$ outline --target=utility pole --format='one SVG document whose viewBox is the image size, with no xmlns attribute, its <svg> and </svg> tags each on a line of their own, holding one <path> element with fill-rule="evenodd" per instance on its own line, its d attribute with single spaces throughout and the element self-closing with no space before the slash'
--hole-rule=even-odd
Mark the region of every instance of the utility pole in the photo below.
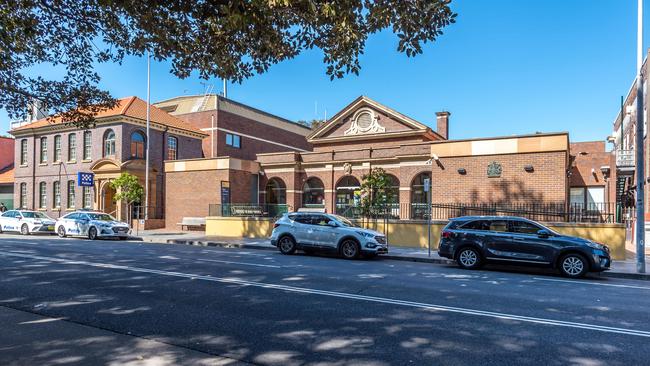
<svg viewBox="0 0 650 366">
<path fill-rule="evenodd" d="M 643 99 L 644 85 L 642 69 L 644 52 L 643 51 L 643 0 L 638 0 L 637 59 L 636 100 L 636 147 L 635 151 L 636 165 L 636 247 L 637 269 L 637 273 L 645 273 L 645 224 L 644 211 L 645 201 L 644 142 L 644 116 Z"/>
<path fill-rule="evenodd" d="M 150 136 L 150 53 L 147 49 L 147 95 L 146 118 L 146 139 L 145 162 L 145 208 L 144 217 L 145 221 L 148 220 L 149 202 L 149 167 L 150 161 L 149 156 Z"/>
</svg>

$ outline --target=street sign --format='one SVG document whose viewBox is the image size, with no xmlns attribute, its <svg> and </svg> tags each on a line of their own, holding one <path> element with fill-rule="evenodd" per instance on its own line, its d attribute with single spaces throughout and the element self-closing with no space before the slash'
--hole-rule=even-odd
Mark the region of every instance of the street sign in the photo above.
<svg viewBox="0 0 650 366">
<path fill-rule="evenodd" d="M 94 173 L 78 172 L 77 181 L 78 186 L 87 187 L 93 187 L 94 185 Z"/>
</svg>

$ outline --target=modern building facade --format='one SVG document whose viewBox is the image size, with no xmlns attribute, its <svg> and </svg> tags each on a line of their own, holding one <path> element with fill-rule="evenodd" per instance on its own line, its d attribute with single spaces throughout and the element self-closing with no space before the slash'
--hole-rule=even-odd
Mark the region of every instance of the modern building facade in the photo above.
<svg viewBox="0 0 650 366">
<path fill-rule="evenodd" d="M 145 185 L 145 156 L 147 140 L 146 129 L 146 102 L 136 97 L 120 98 L 116 107 L 97 113 L 95 127 L 82 131 L 68 124 L 59 117 L 46 118 L 15 128 L 9 132 L 16 138 L 15 153 L 15 170 L 14 201 L 16 207 L 40 210 L 55 218 L 59 217 L 72 210 L 83 208 L 102 210 L 124 220 L 128 220 L 125 202 L 115 201 L 116 192 L 109 183 L 123 173 L 129 173 L 138 177 L 142 185 Z M 153 106 L 150 111 L 150 166 L 148 186 L 150 194 L 149 217 L 153 219 L 161 219 L 164 212 L 164 178 L 163 161 L 168 160 L 202 158 L 201 140 L 207 135 L 202 131 Z M 94 187 L 81 187 L 78 183 L 79 172 L 94 174 Z"/>
<path fill-rule="evenodd" d="M 203 153 L 206 158 L 227 157 L 238 159 L 255 160 L 258 153 L 266 153 L 292 151 L 303 152 L 312 150 L 311 144 L 307 143 L 306 136 L 312 132 L 310 128 L 252 107 L 215 94 L 182 96 L 155 103 L 154 105 L 195 127 L 200 129 L 208 135 L 203 141 Z"/>
</svg>

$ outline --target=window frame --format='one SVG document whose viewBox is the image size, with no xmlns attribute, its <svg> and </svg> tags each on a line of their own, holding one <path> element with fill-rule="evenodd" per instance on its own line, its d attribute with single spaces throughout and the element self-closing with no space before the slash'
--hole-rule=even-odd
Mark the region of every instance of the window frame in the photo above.
<svg viewBox="0 0 650 366">
<path fill-rule="evenodd" d="M 67 205 L 65 206 L 69 209 L 75 209 L 76 207 L 76 192 L 75 181 L 73 180 L 68 180 L 67 187 L 67 192 L 66 196 L 67 200 Z"/>
<path fill-rule="evenodd" d="M 178 158 L 178 140 L 179 139 L 174 136 L 168 136 L 167 141 L 167 160 L 177 160 Z M 173 144 L 171 142 L 173 141 Z"/>
<path fill-rule="evenodd" d="M 93 199 L 93 193 L 91 187 L 84 186 L 83 188 L 82 186 L 82 208 L 87 209 L 92 209 Z M 89 199 L 88 206 L 87 203 L 87 199 Z"/>
<path fill-rule="evenodd" d="M 106 158 L 107 157 L 112 157 L 116 156 L 116 135 L 113 129 L 107 129 L 104 134 L 102 141 L 102 157 Z M 108 137 L 112 134 L 112 138 Z"/>
<path fill-rule="evenodd" d="M 527 235 L 537 235 L 538 231 L 545 229 L 540 226 L 531 222 L 524 220 L 519 220 L 511 219 L 509 225 L 508 231 L 514 234 Z M 532 226 L 536 228 L 535 232 L 519 232 L 515 231 L 515 228 L 518 223 Z"/>
<path fill-rule="evenodd" d="M 23 166 L 27 166 L 28 164 L 28 143 L 27 139 L 22 139 L 21 142 L 21 147 L 20 154 L 21 152 L 20 165 Z"/>
<path fill-rule="evenodd" d="M 241 149 L 242 142 L 242 138 L 240 135 L 232 133 L 226 133 L 226 145 L 233 148 Z M 234 142 L 237 141 L 237 143 Z M 230 138 L 230 143 L 229 141 Z"/>
<path fill-rule="evenodd" d="M 22 182 L 24 183 L 20 183 L 19 189 L 20 189 L 19 203 L 20 207 L 24 209 L 27 208 L 27 183 Z"/>
<path fill-rule="evenodd" d="M 130 159 L 146 159 L 146 135 L 139 130 L 134 130 L 130 135 Z M 133 142 L 136 135 L 142 137 L 142 141 Z M 142 156 L 139 156 L 138 152 L 138 145 L 142 144 L 141 148 L 142 152 Z M 135 154 L 134 151 L 134 145 L 135 147 Z"/>
<path fill-rule="evenodd" d="M 83 136 L 83 149 L 82 160 L 84 161 L 88 161 L 92 160 L 92 131 L 84 131 Z"/>
<path fill-rule="evenodd" d="M 61 162 L 62 152 L 62 146 L 61 135 L 55 135 L 54 138 L 54 150 L 53 163 L 57 163 Z"/>
<path fill-rule="evenodd" d="M 40 182 L 39 185 L 39 209 L 47 209 L 47 186 L 46 182 Z"/>
<path fill-rule="evenodd" d="M 67 151 L 68 157 L 68 162 L 76 162 L 77 149 L 76 138 L 77 137 L 76 133 L 70 133 L 68 136 L 68 147 Z"/>
<path fill-rule="evenodd" d="M 47 138 L 48 137 L 44 136 L 39 138 L 40 144 L 39 148 L 40 147 L 39 151 L 40 151 L 39 159 L 39 163 L 42 164 L 47 164 L 48 162 L 48 149 Z"/>
<path fill-rule="evenodd" d="M 54 181 L 52 185 L 53 195 L 53 208 L 57 208 L 56 209 L 60 208 L 61 204 L 61 192 L 60 181 Z"/>
</svg>

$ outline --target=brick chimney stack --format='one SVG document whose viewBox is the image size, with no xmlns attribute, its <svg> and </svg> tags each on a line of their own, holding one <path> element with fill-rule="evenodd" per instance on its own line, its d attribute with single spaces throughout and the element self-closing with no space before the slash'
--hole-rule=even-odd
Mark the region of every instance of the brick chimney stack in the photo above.
<svg viewBox="0 0 650 366">
<path fill-rule="evenodd" d="M 436 112 L 437 122 L 437 130 L 436 132 L 440 135 L 446 140 L 448 139 L 449 135 L 449 118 L 451 114 L 450 112 L 446 111 L 442 111 L 440 112 Z"/>
</svg>

